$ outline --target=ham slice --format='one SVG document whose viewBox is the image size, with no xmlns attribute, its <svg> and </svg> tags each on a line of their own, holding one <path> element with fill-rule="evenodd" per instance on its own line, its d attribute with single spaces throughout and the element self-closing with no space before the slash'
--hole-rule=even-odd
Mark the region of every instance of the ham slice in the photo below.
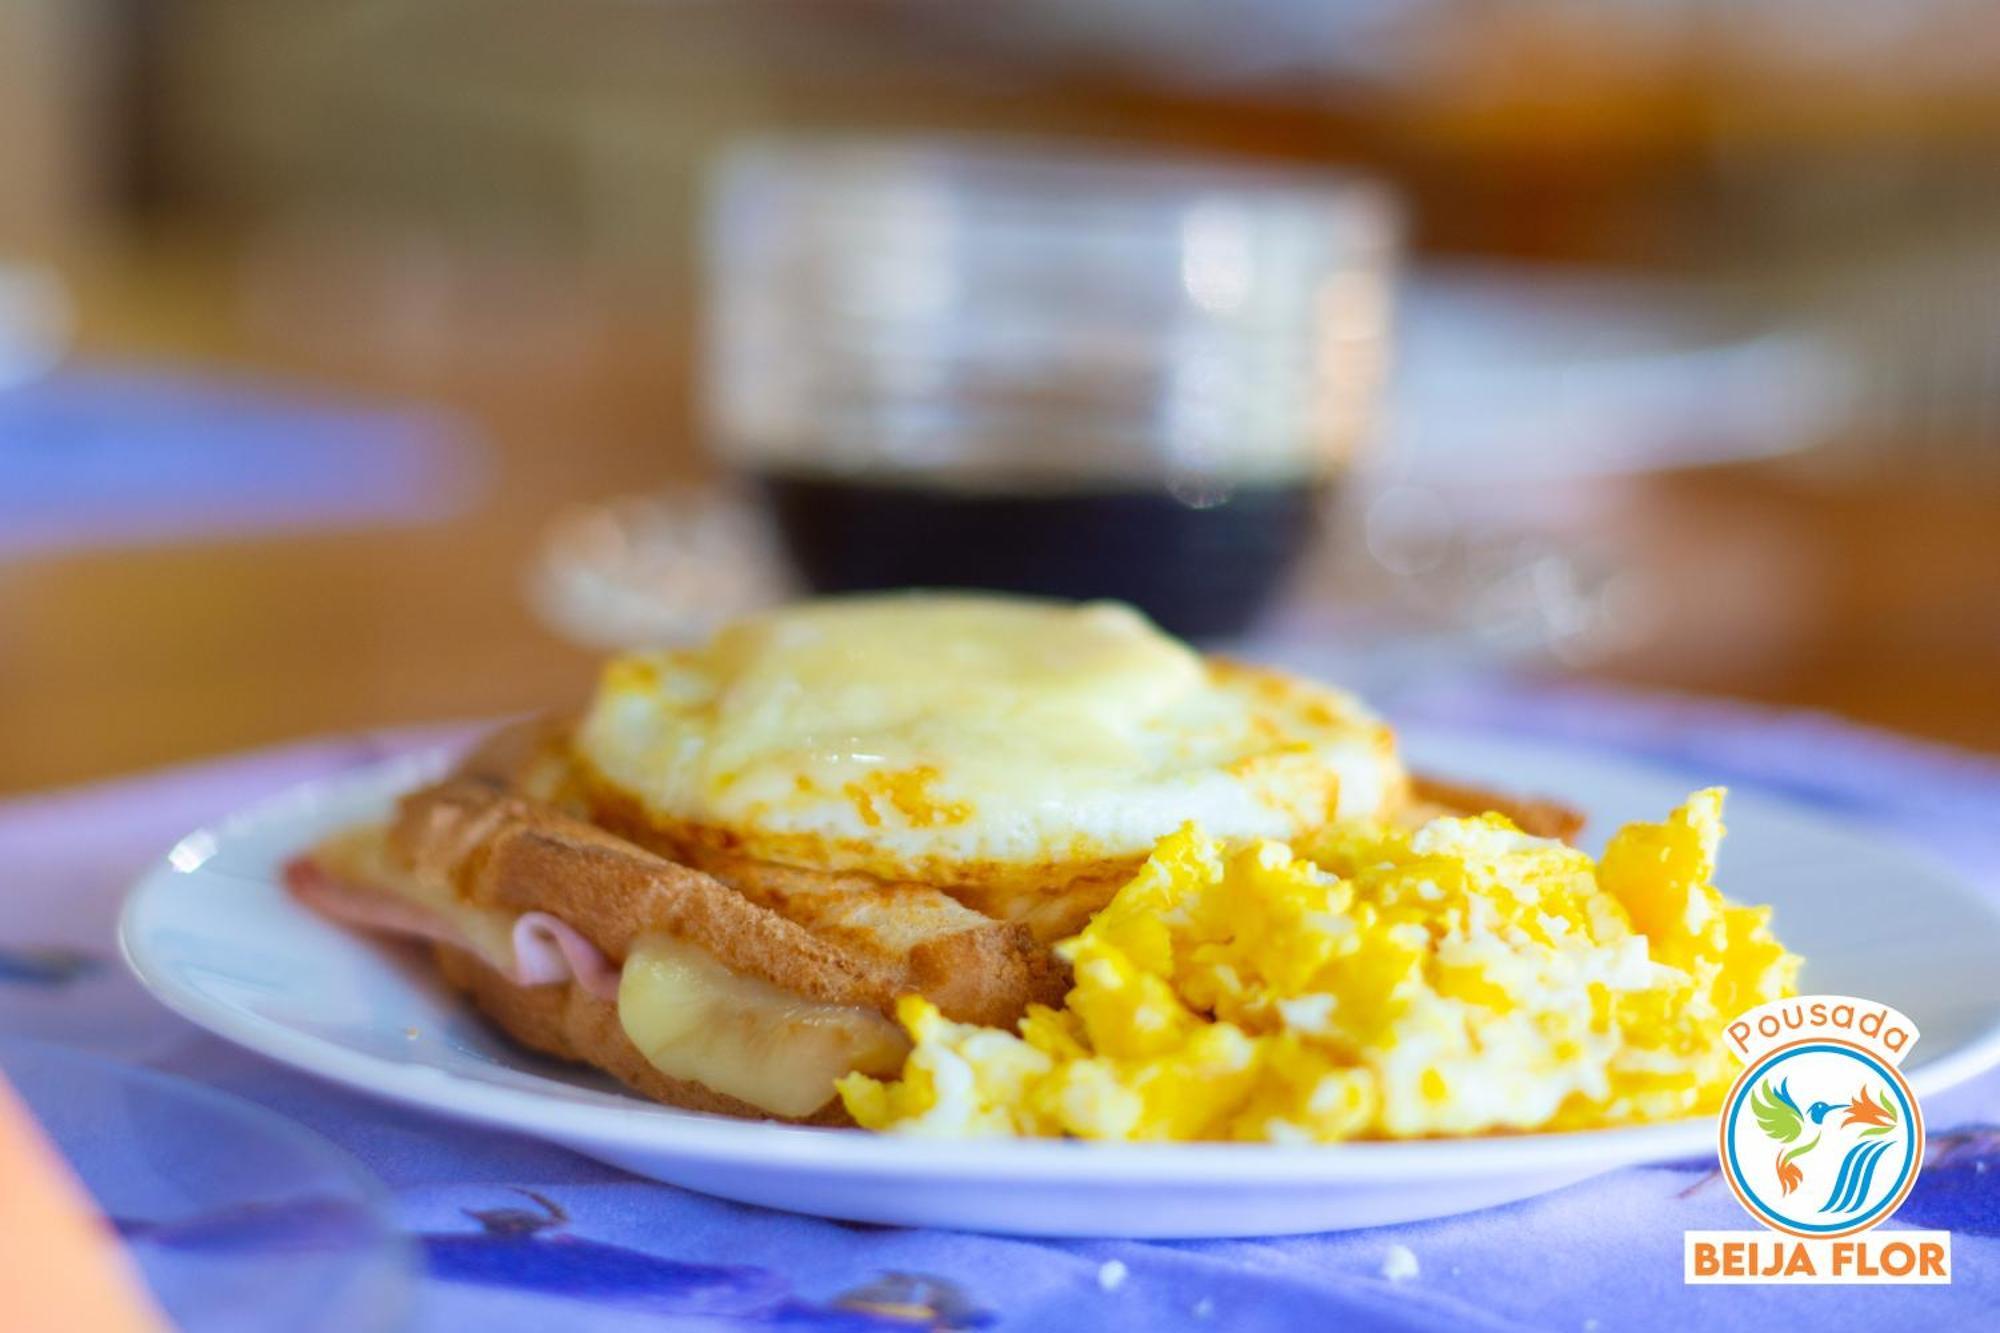
<svg viewBox="0 0 2000 1333">
<path fill-rule="evenodd" d="M 293 858 L 285 867 L 283 879 L 295 900 L 333 920 L 369 931 L 468 947 L 462 932 L 442 916 L 392 891 L 335 876 L 312 857 Z"/>
<path fill-rule="evenodd" d="M 284 882 L 296 900 L 327 918 L 371 932 L 411 938 L 478 952 L 457 925 L 439 913 L 393 891 L 337 876 L 310 856 L 292 859 L 284 869 Z M 573 980 L 597 999 L 616 1001 L 621 969 L 573 927 L 550 914 L 532 910 L 515 919 L 512 934 L 512 960 L 486 960 L 520 986 L 544 986 Z"/>
<path fill-rule="evenodd" d="M 530 911 L 519 917 L 514 924 L 512 939 L 515 958 L 512 980 L 523 986 L 545 985 L 573 979 L 591 995 L 612 1002 L 618 997 L 621 969 L 571 926 L 546 912 Z"/>
</svg>

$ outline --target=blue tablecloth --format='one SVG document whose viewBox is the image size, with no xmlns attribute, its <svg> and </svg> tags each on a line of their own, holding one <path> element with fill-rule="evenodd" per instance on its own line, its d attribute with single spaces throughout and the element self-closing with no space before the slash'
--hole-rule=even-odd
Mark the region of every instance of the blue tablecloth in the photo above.
<svg viewBox="0 0 2000 1333">
<path fill-rule="evenodd" d="M 288 783 L 365 762 L 436 737 L 407 733 L 321 742 L 0 805 L 0 859 L 10 882 L 0 901 L 0 1022 L 232 1091 L 308 1126 L 352 1153 L 391 1190 L 418 1274 L 409 1321 L 419 1329 L 756 1328 L 1251 1329 L 1755 1328 L 1767 1331 L 2000 1326 L 2000 1075 L 1930 1099 L 1931 1161 L 1895 1224 L 1954 1231 L 1954 1284 L 1947 1288 L 1683 1287 L 1682 1231 L 1751 1225 L 1706 1159 L 1614 1173 L 1545 1197 L 1461 1217 L 1384 1229 L 1258 1242 L 1044 1242 L 841 1224 L 720 1202 L 639 1178 L 532 1140 L 447 1124 L 343 1092 L 202 1036 L 157 1008 L 113 966 L 63 966 L 59 960 L 108 956 L 116 902 L 132 874 L 185 829 Z M 1514 730 L 1637 754 L 1684 771 L 1689 782 L 1768 788 L 1925 844 L 1993 892 L 2000 892 L 2000 764 L 1803 715 L 1655 696 L 1490 684 L 1409 701 L 1409 719 Z"/>
</svg>

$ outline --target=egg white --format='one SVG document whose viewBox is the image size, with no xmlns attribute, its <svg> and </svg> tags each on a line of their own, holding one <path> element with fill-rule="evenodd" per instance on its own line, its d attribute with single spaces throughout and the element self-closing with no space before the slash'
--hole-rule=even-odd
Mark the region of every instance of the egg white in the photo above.
<svg viewBox="0 0 2000 1333">
<path fill-rule="evenodd" d="M 1354 698 L 1328 686 L 1202 657 L 1129 608 L 1108 602 L 1081 606 L 993 596 L 900 594 L 803 602 L 734 626 L 700 649 L 633 654 L 612 662 L 576 737 L 577 752 L 597 778 L 662 822 L 725 831 L 737 846 L 781 860 L 923 877 L 968 864 L 1045 866 L 1140 856 L 1189 820 L 1221 838 L 1291 838 L 1337 819 L 1380 814 L 1402 798 L 1405 778 L 1390 730 Z"/>
</svg>

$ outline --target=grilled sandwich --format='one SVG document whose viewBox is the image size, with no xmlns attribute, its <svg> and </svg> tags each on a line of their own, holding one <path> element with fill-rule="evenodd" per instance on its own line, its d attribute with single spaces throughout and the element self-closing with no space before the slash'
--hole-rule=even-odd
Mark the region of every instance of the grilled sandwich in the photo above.
<svg viewBox="0 0 2000 1333">
<path fill-rule="evenodd" d="M 404 797 L 390 822 L 337 835 L 292 863 L 287 878 L 300 901 L 339 921 L 425 941 L 441 975 L 522 1045 L 601 1068 L 645 1096 L 686 1109 L 814 1123 L 842 1122 L 832 1083 L 845 1072 L 894 1073 L 908 1045 L 891 1016 L 897 996 L 919 993 L 954 1020 L 1007 1028 L 1034 1003 L 1058 1003 L 1070 980 L 1047 946 L 1076 930 L 1127 881 L 1158 838 L 1191 820 L 1224 837 L 1297 837 L 1342 818 L 1403 818 L 1501 808 L 1531 833 L 1567 837 L 1578 821 L 1565 808 L 1407 776 L 1388 730 L 1346 695 L 1308 682 L 1197 656 L 1122 607 L 1075 608 L 992 598 L 910 596 L 817 602 L 749 622 L 702 649 L 630 656 L 613 662 L 587 714 L 512 724 L 477 746 L 447 778 Z"/>
</svg>

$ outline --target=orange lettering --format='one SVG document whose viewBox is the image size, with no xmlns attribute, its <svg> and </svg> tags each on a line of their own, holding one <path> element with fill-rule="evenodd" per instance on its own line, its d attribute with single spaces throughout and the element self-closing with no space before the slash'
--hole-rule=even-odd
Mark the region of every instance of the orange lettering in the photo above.
<svg viewBox="0 0 2000 1333">
<path fill-rule="evenodd" d="M 1915 1267 L 1916 1255 L 1908 1244 L 1899 1241 L 1889 1243 L 1882 1248 L 1880 1256 L 1883 1271 L 1889 1275 L 1899 1277 L 1909 1273 Z"/>
<path fill-rule="evenodd" d="M 1943 1247 L 1941 1243 L 1928 1241 L 1920 1243 L 1921 1261 L 1921 1275 L 1941 1277 L 1945 1276 Z"/>
<path fill-rule="evenodd" d="M 1707 1241 L 1697 1241 L 1694 1246 L 1694 1270 L 1697 1276 L 1713 1276 L 1718 1272 L 1719 1264 L 1715 1244 Z"/>
</svg>

